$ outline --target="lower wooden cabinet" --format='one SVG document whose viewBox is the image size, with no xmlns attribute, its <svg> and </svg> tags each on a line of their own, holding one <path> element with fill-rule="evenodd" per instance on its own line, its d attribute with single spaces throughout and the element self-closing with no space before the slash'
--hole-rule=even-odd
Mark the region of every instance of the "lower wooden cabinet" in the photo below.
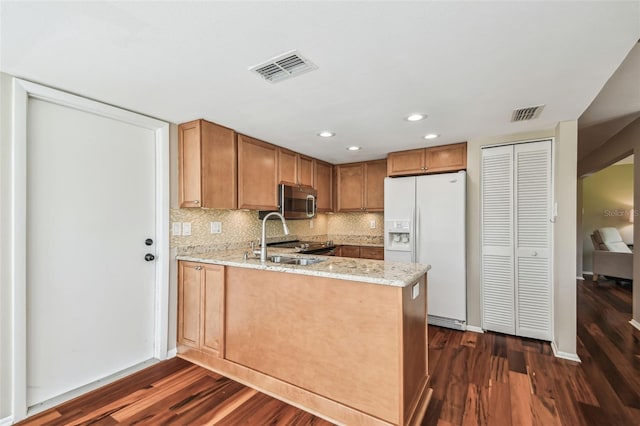
<svg viewBox="0 0 640 426">
<path fill-rule="evenodd" d="M 365 259 L 384 260 L 384 247 L 358 246 L 342 245 L 344 246 L 339 246 L 336 250 L 336 256 L 342 257 L 361 258 Z"/>
<path fill-rule="evenodd" d="M 222 357 L 223 351 L 224 285 L 224 266 L 183 261 L 179 261 L 178 269 L 178 345 L 206 351 Z"/>
<path fill-rule="evenodd" d="M 361 246 L 360 249 L 360 258 L 367 259 L 384 260 L 384 247 L 377 247 Z"/>
</svg>

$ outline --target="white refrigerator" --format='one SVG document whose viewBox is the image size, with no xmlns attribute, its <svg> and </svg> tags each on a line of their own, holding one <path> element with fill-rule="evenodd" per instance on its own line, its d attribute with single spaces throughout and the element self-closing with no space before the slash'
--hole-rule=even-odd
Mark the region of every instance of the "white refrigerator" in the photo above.
<svg viewBox="0 0 640 426">
<path fill-rule="evenodd" d="M 428 275 L 428 320 L 429 324 L 462 330 L 466 330 L 466 175 L 465 171 L 413 177 L 385 178 L 384 190 L 385 198 L 384 208 L 385 220 L 384 229 L 385 261 L 415 262 L 431 265 Z"/>
</svg>

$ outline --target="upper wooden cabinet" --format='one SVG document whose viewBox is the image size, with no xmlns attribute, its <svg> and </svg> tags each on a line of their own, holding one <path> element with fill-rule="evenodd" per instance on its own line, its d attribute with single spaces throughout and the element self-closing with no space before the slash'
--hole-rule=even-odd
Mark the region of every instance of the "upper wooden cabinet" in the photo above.
<svg viewBox="0 0 640 426">
<path fill-rule="evenodd" d="M 336 171 L 337 211 L 341 212 L 352 211 L 383 211 L 384 207 L 384 178 L 386 177 L 387 165 L 387 160 L 378 160 L 376 161 L 346 164 L 336 166 Z"/>
<path fill-rule="evenodd" d="M 331 212 L 334 210 L 333 195 L 333 165 L 319 160 L 315 160 L 315 171 L 314 186 L 317 192 L 317 212 Z"/>
<path fill-rule="evenodd" d="M 461 143 L 406 151 L 394 152 L 388 154 L 387 164 L 389 176 L 399 176 L 414 175 L 445 172 L 462 170 L 466 169 L 467 159 L 467 142 Z"/>
<path fill-rule="evenodd" d="M 364 196 L 365 202 L 364 209 L 368 211 L 384 211 L 384 179 L 387 175 L 387 160 L 378 160 L 365 163 L 365 187 Z"/>
<path fill-rule="evenodd" d="M 278 147 L 238 133 L 238 208 L 261 210 L 278 210 L 277 188 L 278 180 Z"/>
<path fill-rule="evenodd" d="M 181 261 L 178 264 L 178 345 L 214 353 L 221 357 L 223 344 L 224 302 L 224 266 Z"/>
<path fill-rule="evenodd" d="M 179 125 L 179 201 L 180 207 L 199 207 L 232 209 L 237 207 L 237 148 L 235 131 L 204 120 L 195 120 L 190 122 Z"/>
<path fill-rule="evenodd" d="M 278 148 L 278 177 L 279 183 L 295 185 L 313 186 L 314 180 L 314 159 L 283 148 Z"/>
<path fill-rule="evenodd" d="M 301 154 L 298 154 L 298 181 L 299 185 L 309 186 L 314 187 L 315 183 L 314 179 L 315 177 L 315 168 L 316 160 L 310 157 L 305 156 Z"/>
</svg>

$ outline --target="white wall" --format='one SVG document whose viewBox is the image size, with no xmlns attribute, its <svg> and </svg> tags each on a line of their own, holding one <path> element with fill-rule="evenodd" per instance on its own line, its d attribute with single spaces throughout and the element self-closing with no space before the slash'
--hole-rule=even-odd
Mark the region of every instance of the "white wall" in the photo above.
<svg viewBox="0 0 640 426">
<path fill-rule="evenodd" d="M 173 247 L 170 251 L 169 280 L 169 319 L 168 342 L 168 351 L 170 352 L 177 348 L 177 302 L 178 288 L 177 277 L 178 273 L 176 256 L 177 254 L 177 248 Z M 170 124 L 170 209 L 178 208 L 178 126 L 174 124 Z"/>
<path fill-rule="evenodd" d="M 481 151 L 483 146 L 549 138 L 555 137 L 555 159 L 554 178 L 558 211 L 562 226 L 554 226 L 554 290 L 555 304 L 554 333 L 558 350 L 573 355 L 576 347 L 575 266 L 576 249 L 575 245 L 576 237 L 575 229 L 576 213 L 576 174 L 577 136 L 570 129 L 577 126 L 575 121 L 559 123 L 558 128 L 534 132 L 518 133 L 507 135 L 469 139 L 467 147 L 467 171 L 468 175 L 467 200 L 467 285 L 468 325 L 481 327 L 481 294 L 480 271 L 481 248 L 480 233 L 480 185 Z M 567 265 L 572 265 L 570 277 L 566 274 Z M 574 231 L 564 232 L 567 226 L 572 227 Z"/>
<path fill-rule="evenodd" d="M 9 260 L 9 243 L 11 235 L 11 227 L 7 199 L 10 194 L 9 182 L 11 126 L 11 77 L 4 73 L 0 73 L 0 213 L 0 419 L 9 416 L 11 409 L 10 405 L 11 373 L 11 334 L 12 328 L 11 317 L 12 313 L 10 303 L 11 297 L 10 272 L 7 267 Z"/>
<path fill-rule="evenodd" d="M 560 122 L 555 129 L 556 136 L 555 145 L 554 187 L 558 213 L 554 227 L 554 263 L 553 268 L 554 290 L 554 342 L 556 350 L 566 356 L 576 356 L 577 315 L 576 298 L 576 250 L 577 228 L 576 221 L 577 199 L 577 120 Z"/>
</svg>

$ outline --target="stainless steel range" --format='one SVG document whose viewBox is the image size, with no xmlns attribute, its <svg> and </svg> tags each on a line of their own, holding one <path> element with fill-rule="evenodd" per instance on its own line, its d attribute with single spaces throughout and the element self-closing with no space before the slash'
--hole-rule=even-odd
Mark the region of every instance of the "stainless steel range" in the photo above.
<svg viewBox="0 0 640 426">
<path fill-rule="evenodd" d="M 332 241 L 321 242 L 307 241 L 293 240 L 291 241 L 287 241 L 270 243 L 266 244 L 270 247 L 295 248 L 300 254 L 312 254 L 330 256 L 335 256 L 335 246 Z"/>
</svg>

